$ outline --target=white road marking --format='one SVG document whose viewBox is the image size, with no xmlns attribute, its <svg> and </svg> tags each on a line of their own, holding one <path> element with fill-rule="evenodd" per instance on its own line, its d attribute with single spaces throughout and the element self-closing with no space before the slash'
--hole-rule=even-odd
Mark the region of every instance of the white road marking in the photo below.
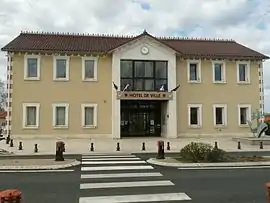
<svg viewBox="0 0 270 203">
<path fill-rule="evenodd" d="M 0 170 L 0 173 L 40 173 L 55 172 L 73 172 L 75 171 L 71 169 L 69 170 L 70 169 L 64 170 L 56 170 L 58 169 L 54 170 L 30 170 L 26 169 L 28 170 Z"/>
<path fill-rule="evenodd" d="M 160 186 L 173 186 L 174 184 L 170 181 L 166 180 L 162 180 L 164 181 L 145 181 L 127 182 L 117 182 L 99 183 L 84 183 L 80 184 L 80 189 L 91 189 L 108 188 L 118 188 L 135 187 L 143 187 Z"/>
<path fill-rule="evenodd" d="M 81 175 L 81 179 L 90 179 L 107 178 L 119 178 L 136 177 L 157 177 L 164 176 L 160 173 L 117 173 L 115 174 L 86 174 Z"/>
<path fill-rule="evenodd" d="M 145 163 L 147 162 L 140 160 L 135 161 L 137 160 L 133 161 L 82 161 L 82 164 L 89 164 L 89 165 L 93 164 L 97 165 L 108 164 L 134 164 Z"/>
<path fill-rule="evenodd" d="M 126 157 L 122 158 L 95 158 L 97 159 L 93 158 L 84 158 L 81 160 L 86 161 L 104 161 L 108 160 L 112 161 L 123 160 L 140 160 L 140 158 L 136 157 L 131 157 L 127 158 Z"/>
<path fill-rule="evenodd" d="M 241 167 L 239 166 L 231 167 L 233 166 L 225 167 L 227 166 L 224 166 L 220 167 L 193 167 L 195 168 L 191 167 L 187 167 L 177 168 L 180 170 L 219 170 L 219 169 L 223 170 L 234 169 L 255 169 L 266 168 L 270 168 L 270 166 L 245 166 Z"/>
<path fill-rule="evenodd" d="M 140 165 L 136 166 L 113 166 L 91 167 L 81 167 L 81 171 L 101 171 L 105 170 L 103 171 L 118 170 L 138 170 L 151 169 L 155 169 L 152 166 L 148 165 Z"/>
<path fill-rule="evenodd" d="M 108 196 L 88 197 L 82 197 L 79 199 L 79 203 L 125 203 L 144 202 L 151 202 L 166 201 L 164 202 L 173 201 L 178 201 L 191 200 L 191 199 L 187 194 L 183 193 L 166 193 L 162 194 L 153 194 L 133 195 L 113 196 Z"/>
<path fill-rule="evenodd" d="M 133 157 L 137 157 L 134 155 L 102 155 L 98 156 L 82 156 L 83 160 L 85 158 L 122 158 Z"/>
</svg>

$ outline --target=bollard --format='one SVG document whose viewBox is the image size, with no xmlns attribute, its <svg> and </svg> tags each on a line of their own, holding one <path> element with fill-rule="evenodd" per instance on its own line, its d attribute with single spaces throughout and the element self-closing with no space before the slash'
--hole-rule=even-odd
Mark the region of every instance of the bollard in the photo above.
<svg viewBox="0 0 270 203">
<path fill-rule="evenodd" d="M 94 151 L 94 143 L 91 143 L 90 146 L 90 151 Z"/>
<path fill-rule="evenodd" d="M 19 145 L 18 150 L 22 150 L 23 149 L 22 142 L 19 142 Z"/>
<path fill-rule="evenodd" d="M 260 149 L 263 149 L 263 142 L 261 140 L 260 145 Z"/>
<path fill-rule="evenodd" d="M 145 146 L 145 142 L 143 142 L 142 145 L 142 151 L 145 151 L 146 150 Z"/>
<path fill-rule="evenodd" d="M 167 150 L 170 151 L 170 142 L 167 142 Z"/>
<path fill-rule="evenodd" d="M 237 149 L 241 150 L 241 144 L 239 140 L 238 143 Z"/>
<path fill-rule="evenodd" d="M 13 147 L 14 146 L 13 141 L 13 139 L 10 139 L 10 147 Z"/>
<path fill-rule="evenodd" d="M 116 151 L 120 151 L 120 143 L 118 141 L 117 144 Z"/>
<path fill-rule="evenodd" d="M 14 189 L 8 189 L 10 190 L 5 190 L 0 192 L 0 203 L 21 203 L 22 201 L 21 202 L 22 198 L 22 194 L 21 191 Z"/>
<path fill-rule="evenodd" d="M 34 152 L 37 153 L 38 151 L 38 145 L 36 143 L 34 146 Z"/>
<path fill-rule="evenodd" d="M 215 141 L 214 148 L 214 149 L 218 149 L 218 145 L 217 141 Z"/>
<path fill-rule="evenodd" d="M 62 141 L 57 141 L 56 144 L 56 148 L 55 161 L 64 161 L 64 158 L 63 153 L 65 150 L 65 143 Z"/>
<path fill-rule="evenodd" d="M 6 144 L 9 144 L 10 142 L 10 135 L 8 135 L 6 139 Z"/>
<path fill-rule="evenodd" d="M 265 184 L 267 192 L 266 195 L 267 193 L 267 201 L 268 199 L 267 203 L 270 203 L 270 182 L 268 182 Z"/>
<path fill-rule="evenodd" d="M 158 152 L 157 159 L 165 159 L 164 146 L 164 141 L 159 141 L 157 142 L 158 148 Z"/>
</svg>

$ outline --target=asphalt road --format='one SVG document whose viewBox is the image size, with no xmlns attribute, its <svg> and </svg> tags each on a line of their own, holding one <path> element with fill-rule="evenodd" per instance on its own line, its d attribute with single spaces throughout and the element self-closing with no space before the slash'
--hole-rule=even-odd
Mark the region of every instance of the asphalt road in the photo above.
<svg viewBox="0 0 270 203">
<path fill-rule="evenodd" d="M 178 170 L 177 168 L 153 166 L 153 170 L 143 170 L 138 168 L 137 170 L 109 170 L 105 171 L 99 170 L 93 171 L 81 171 L 81 166 L 73 168 L 73 172 L 30 173 L 0 173 L 0 190 L 11 188 L 16 188 L 22 191 L 25 203 L 47 203 L 51 202 L 58 203 L 79 203 L 79 198 L 83 197 L 104 196 L 150 194 L 159 193 L 185 193 L 193 200 L 189 201 L 172 201 L 172 203 L 176 202 L 207 203 L 262 203 L 266 202 L 266 195 L 265 182 L 270 181 L 270 176 L 269 169 L 242 169 L 220 170 Z M 108 174 L 112 173 L 116 174 L 132 173 L 142 173 L 162 174 L 162 176 L 154 177 L 123 177 L 120 179 L 116 177 L 104 177 L 104 174 Z M 143 181 L 150 181 L 143 186 L 134 187 L 126 186 L 116 187 L 106 186 L 107 182 L 120 182 Z M 87 179 L 81 179 L 81 174 L 85 175 L 90 174 L 93 176 L 103 176 L 103 178 Z M 101 167 L 103 166 L 108 167 L 120 165 L 112 163 L 108 165 L 103 163 L 95 166 Z M 141 154 L 138 160 L 147 158 L 154 155 Z M 156 181 L 163 185 L 150 185 L 151 181 Z M 124 166 L 136 166 L 136 164 L 129 163 Z M 86 189 L 80 189 L 81 184 L 85 184 Z M 167 185 L 170 181 L 174 185 Z M 163 203 L 169 203 L 169 201 L 163 201 Z"/>
</svg>

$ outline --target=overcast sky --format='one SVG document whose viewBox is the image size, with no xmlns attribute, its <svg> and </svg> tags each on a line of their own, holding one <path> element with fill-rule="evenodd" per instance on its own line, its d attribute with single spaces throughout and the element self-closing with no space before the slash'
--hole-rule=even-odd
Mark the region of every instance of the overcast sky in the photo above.
<svg viewBox="0 0 270 203">
<path fill-rule="evenodd" d="M 21 30 L 65 32 L 109 33 L 114 34 L 139 34 L 145 29 L 151 34 L 161 36 L 179 36 L 202 37 L 232 38 L 242 44 L 270 56 L 270 1 L 266 0 L 48 0 L 44 1 L 34 0 L 0 0 L 0 47 L 2 47 L 19 34 Z M 266 80 L 270 75 L 270 61 L 264 63 L 264 77 L 266 105 L 266 110 L 270 111 L 270 91 L 270 80 Z M 5 77 L 6 73 L 6 63 L 5 52 L 0 53 L 0 77 Z"/>
</svg>

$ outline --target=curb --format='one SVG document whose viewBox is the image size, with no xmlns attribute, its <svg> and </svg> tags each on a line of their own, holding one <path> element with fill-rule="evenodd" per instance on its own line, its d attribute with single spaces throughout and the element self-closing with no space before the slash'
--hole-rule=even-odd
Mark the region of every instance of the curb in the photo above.
<svg viewBox="0 0 270 203">
<path fill-rule="evenodd" d="M 158 161 L 155 158 L 151 158 L 146 161 L 150 164 L 162 166 L 172 167 L 191 168 L 210 167 L 217 167 L 215 168 L 222 167 L 249 167 L 266 166 L 270 166 L 270 161 L 266 162 L 236 162 L 218 163 L 170 163 L 166 162 Z"/>
<path fill-rule="evenodd" d="M 51 170 L 67 168 L 80 165 L 81 163 L 82 162 L 76 160 L 72 162 L 71 163 L 54 165 L 31 165 L 19 166 L 15 166 L 9 165 L 11 166 L 0 166 L 0 170 Z"/>
</svg>

